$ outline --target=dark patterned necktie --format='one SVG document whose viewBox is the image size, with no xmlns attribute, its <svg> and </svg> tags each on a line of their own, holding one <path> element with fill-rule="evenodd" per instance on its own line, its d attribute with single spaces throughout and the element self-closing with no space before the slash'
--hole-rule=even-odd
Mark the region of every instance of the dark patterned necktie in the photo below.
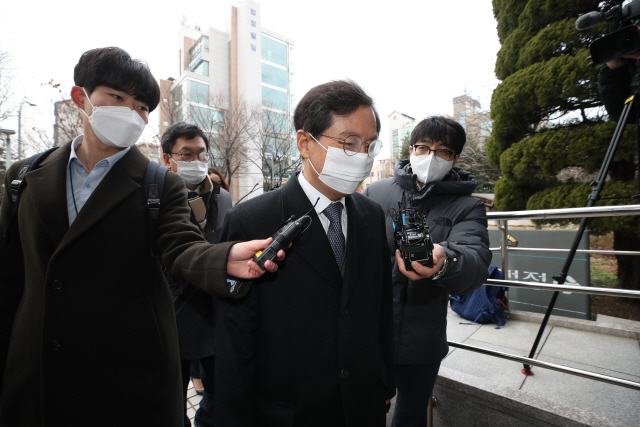
<svg viewBox="0 0 640 427">
<path fill-rule="evenodd" d="M 345 246 L 345 238 L 342 230 L 341 221 L 343 205 L 339 202 L 335 203 L 331 203 L 322 213 L 329 219 L 330 223 L 327 233 L 328 238 L 334 253 L 338 265 L 341 266 L 343 261 Z"/>
</svg>

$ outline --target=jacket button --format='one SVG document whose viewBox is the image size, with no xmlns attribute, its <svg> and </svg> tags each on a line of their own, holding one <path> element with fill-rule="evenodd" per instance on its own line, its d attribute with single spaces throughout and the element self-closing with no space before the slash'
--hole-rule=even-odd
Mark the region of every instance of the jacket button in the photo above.
<svg viewBox="0 0 640 427">
<path fill-rule="evenodd" d="M 343 379 L 347 378 L 349 373 L 348 374 L 348 369 L 344 368 L 344 370 L 343 368 L 340 375 Z"/>
<path fill-rule="evenodd" d="M 341 314 L 342 314 L 343 317 L 347 316 L 348 312 L 348 310 L 346 309 L 344 309 Z"/>
<path fill-rule="evenodd" d="M 57 340 L 53 340 L 51 343 L 51 349 L 55 351 L 56 350 L 57 350 L 61 347 L 61 343 Z"/>
<path fill-rule="evenodd" d="M 62 289 L 63 285 L 63 282 L 60 280 L 54 280 L 52 284 L 52 286 L 54 290 L 58 290 Z"/>
</svg>

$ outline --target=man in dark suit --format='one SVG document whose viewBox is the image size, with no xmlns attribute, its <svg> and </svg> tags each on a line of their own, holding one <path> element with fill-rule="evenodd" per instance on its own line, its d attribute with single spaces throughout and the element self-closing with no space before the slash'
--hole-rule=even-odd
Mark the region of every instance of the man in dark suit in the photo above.
<svg viewBox="0 0 640 427">
<path fill-rule="evenodd" d="M 355 192 L 364 178 L 368 176 L 375 156 L 382 147 L 378 137 L 380 124 L 371 99 L 354 81 L 335 81 L 312 88 L 298 104 L 294 117 L 298 150 L 305 161 L 303 173 L 296 174 L 280 189 L 239 204 L 228 212 L 222 231 L 222 240 L 268 237 L 277 230 L 293 215 L 298 218 L 309 212 L 312 219 L 310 227 L 296 238 L 286 260 L 276 274 L 267 274 L 256 282 L 250 294 L 243 300 L 221 302 L 218 306 L 216 340 L 215 421 L 220 426 L 385 426 L 385 405 L 395 392 L 393 367 L 391 267 L 385 234 L 384 215 L 379 205 Z"/>
<path fill-rule="evenodd" d="M 14 163 L 5 176 L 5 196 L 0 212 L 0 323 L 0 426 L 148 426 L 175 427 L 182 423 L 181 377 L 174 310 L 171 295 L 158 258 L 151 258 L 149 215 L 143 182 L 148 160 L 134 145 L 148 121 L 148 113 L 159 104 L 159 87 L 145 63 L 134 60 L 119 47 L 85 51 L 75 69 L 72 99 L 83 113 L 84 135 L 50 153 L 37 168 L 25 174 L 25 186 L 16 205 L 9 190 L 24 162 Z M 250 279 L 264 273 L 249 257 L 259 248 L 268 245 L 269 241 L 214 245 L 208 244 L 190 220 L 184 183 L 176 174 L 166 174 L 159 212 L 157 245 L 164 265 L 175 275 L 197 285 L 210 294 L 232 296 L 226 283 L 227 274 Z M 236 297 L 248 292 L 248 287 L 242 287 Z M 267 270 L 276 271 L 274 263 Z"/>
<path fill-rule="evenodd" d="M 182 377 L 184 407 L 184 427 L 190 427 L 191 423 L 187 411 L 187 395 L 190 378 L 201 379 L 205 389 L 193 422 L 198 427 L 211 427 L 213 423 L 214 335 L 214 297 L 184 280 L 173 276 L 167 271 L 167 276 L 174 302 L 178 332 Z M 215 243 L 219 241 L 220 230 L 218 226 L 228 209 L 224 205 L 232 206 L 230 200 L 220 206 L 218 202 L 221 195 L 230 199 L 230 195 L 208 176 L 209 138 L 198 126 L 184 122 L 171 124 L 164 132 L 161 139 L 164 166 L 181 176 L 185 182 L 185 190 L 191 210 L 191 222 L 198 227 L 209 243 Z"/>
</svg>

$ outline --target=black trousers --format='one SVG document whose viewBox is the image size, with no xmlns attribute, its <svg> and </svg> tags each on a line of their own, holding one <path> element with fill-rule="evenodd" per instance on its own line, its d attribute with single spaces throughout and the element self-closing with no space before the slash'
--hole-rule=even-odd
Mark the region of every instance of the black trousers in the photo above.
<svg viewBox="0 0 640 427">
<path fill-rule="evenodd" d="M 202 381 L 205 390 L 194 419 L 195 423 L 198 427 L 213 427 L 213 410 L 214 402 L 213 398 L 214 386 L 214 365 L 215 359 L 213 355 L 199 360 L 201 368 L 199 377 Z M 187 400 L 187 395 L 188 385 L 191 377 L 192 365 L 191 360 L 181 360 L 182 381 L 183 389 L 183 395 L 185 408 L 184 419 L 184 427 L 190 427 L 191 425 L 187 412 L 188 405 Z M 199 364 L 193 363 L 197 366 Z"/>
<path fill-rule="evenodd" d="M 431 364 L 411 365 L 396 365 L 396 379 L 397 393 L 394 412 L 391 427 L 425 427 L 427 419 L 427 407 L 436 380 L 440 365 L 440 362 Z"/>
</svg>

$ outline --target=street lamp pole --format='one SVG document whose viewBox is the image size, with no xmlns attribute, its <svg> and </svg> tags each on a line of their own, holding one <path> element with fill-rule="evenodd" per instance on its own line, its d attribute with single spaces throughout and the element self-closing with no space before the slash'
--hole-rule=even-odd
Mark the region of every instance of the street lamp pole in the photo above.
<svg viewBox="0 0 640 427">
<path fill-rule="evenodd" d="M 21 160 L 22 156 L 21 134 L 21 114 L 22 106 L 26 103 L 31 106 L 35 106 L 37 105 L 30 102 L 25 99 L 24 98 L 20 105 L 18 115 L 18 149 L 17 156 L 18 160 Z"/>
<path fill-rule="evenodd" d="M 0 134 L 1 134 L 5 135 L 6 141 L 5 150 L 6 148 L 6 157 L 5 168 L 8 172 L 8 170 L 11 165 L 11 154 L 10 135 L 16 134 L 14 130 L 4 129 L 0 129 Z"/>
</svg>

